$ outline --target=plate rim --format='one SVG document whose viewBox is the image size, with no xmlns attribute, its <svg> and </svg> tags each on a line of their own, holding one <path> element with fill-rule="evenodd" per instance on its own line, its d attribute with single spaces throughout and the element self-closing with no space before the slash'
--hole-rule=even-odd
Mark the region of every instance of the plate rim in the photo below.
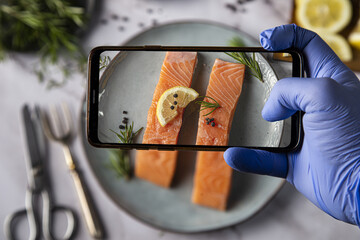
<svg viewBox="0 0 360 240">
<path fill-rule="evenodd" d="M 261 46 L 260 41 L 255 38 L 251 36 L 247 33 L 243 32 L 238 28 L 221 22 L 209 20 L 193 19 L 189 19 L 187 20 L 179 20 L 167 21 L 166 23 L 162 23 L 155 25 L 145 27 L 140 31 L 130 36 L 124 40 L 123 41 L 120 45 L 125 46 L 129 42 L 146 32 L 150 31 L 150 30 L 167 26 L 183 24 L 203 24 L 215 26 L 228 29 L 237 32 L 241 33 L 241 34 L 246 36 L 246 37 L 255 41 L 255 40 L 260 44 L 257 46 Z"/>
<path fill-rule="evenodd" d="M 173 233 L 190 234 L 208 232 L 212 232 L 231 227 L 247 221 L 253 218 L 271 202 L 283 187 L 286 181 L 285 179 L 278 179 L 280 180 L 277 187 L 274 190 L 269 196 L 267 201 L 260 205 L 258 209 L 245 218 L 230 224 L 228 224 L 210 229 L 204 229 L 200 228 L 196 230 L 175 229 L 171 227 L 165 227 L 153 222 L 149 222 L 134 214 L 128 209 L 120 204 L 116 199 L 114 195 L 109 192 L 103 185 L 99 178 L 98 178 L 94 168 L 90 162 L 90 161 L 86 156 L 86 161 L 92 173 L 95 177 L 96 181 L 102 190 L 112 201 L 117 207 L 123 211 L 129 216 L 143 224 L 150 227 L 155 228 L 162 231 L 172 232 Z M 173 21 L 166 23 L 148 27 L 144 29 L 138 33 L 131 36 L 124 41 L 122 45 L 125 45 L 132 40 L 136 38 L 145 32 L 157 28 L 174 25 L 181 24 L 205 24 L 219 27 L 228 29 L 233 31 L 238 32 L 244 35 L 250 39 L 255 39 L 248 34 L 243 32 L 239 29 L 235 27 L 227 25 L 223 23 L 213 21 L 203 20 L 187 20 L 185 21 Z M 84 95 L 80 109 L 79 127 L 80 139 L 84 155 L 87 156 L 85 143 L 83 138 L 86 137 L 86 130 L 81 127 L 83 123 L 83 115 L 86 122 L 86 114 L 84 116 L 84 103 L 86 107 L 86 94 Z M 108 151 L 110 149 L 100 149 L 104 151 Z"/>
</svg>

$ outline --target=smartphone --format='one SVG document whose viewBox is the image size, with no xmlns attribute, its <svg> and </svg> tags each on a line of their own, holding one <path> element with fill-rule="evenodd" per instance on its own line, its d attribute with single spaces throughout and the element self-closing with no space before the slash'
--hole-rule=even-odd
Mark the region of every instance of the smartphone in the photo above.
<svg viewBox="0 0 360 240">
<path fill-rule="evenodd" d="M 261 111 L 274 85 L 284 77 L 303 77 L 303 59 L 300 53 L 293 49 L 276 52 L 267 51 L 262 48 L 224 47 L 152 46 L 102 46 L 94 48 L 90 53 L 88 63 L 87 120 L 87 135 L 89 143 L 95 147 L 146 150 L 150 149 L 169 150 L 223 151 L 230 147 L 245 147 L 261 149 L 277 152 L 291 151 L 299 147 L 302 138 L 301 111 L 287 119 L 275 122 L 267 122 L 262 118 Z M 180 93 L 193 98 L 184 108 L 177 101 L 186 102 L 183 97 L 180 101 L 177 94 L 170 94 L 177 86 Z M 233 74 L 218 64 L 219 62 L 237 70 Z M 240 88 L 229 86 L 233 80 L 241 81 Z M 177 111 L 176 116 L 169 120 L 168 116 L 174 113 L 170 111 Z M 229 90 L 234 97 L 227 98 Z M 165 121 L 163 126 L 158 122 Z"/>
</svg>

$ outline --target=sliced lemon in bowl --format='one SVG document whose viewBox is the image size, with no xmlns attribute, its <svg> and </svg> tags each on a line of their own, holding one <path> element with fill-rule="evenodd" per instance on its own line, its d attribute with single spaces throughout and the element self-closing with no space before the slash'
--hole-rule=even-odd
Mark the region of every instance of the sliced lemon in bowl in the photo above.
<svg viewBox="0 0 360 240">
<path fill-rule="evenodd" d="M 192 101 L 196 99 L 199 95 L 194 89 L 182 86 L 176 86 L 165 91 L 160 97 L 157 104 L 156 113 L 158 119 L 160 124 L 164 127 L 178 115 L 178 108 L 184 108 Z"/>
<path fill-rule="evenodd" d="M 360 50 L 360 17 L 359 17 L 356 27 L 354 29 L 350 34 L 348 38 L 349 43 L 355 48 L 359 50 Z"/>
<path fill-rule="evenodd" d="M 340 31 L 350 23 L 352 15 L 352 6 L 350 0 L 303 0 L 297 2 L 298 6 L 296 12 L 296 16 L 298 23 L 303 27 L 315 31 L 320 31 L 330 33 L 336 33 Z"/>
<path fill-rule="evenodd" d="M 352 60 L 352 52 L 351 48 L 349 44 L 345 39 L 345 38 L 338 34 L 327 34 L 321 33 L 319 34 L 324 40 L 332 49 L 342 61 L 346 62 Z"/>
<path fill-rule="evenodd" d="M 348 39 L 350 44 L 355 48 L 359 50 L 360 50 L 360 32 L 355 32 L 350 34 Z"/>
</svg>

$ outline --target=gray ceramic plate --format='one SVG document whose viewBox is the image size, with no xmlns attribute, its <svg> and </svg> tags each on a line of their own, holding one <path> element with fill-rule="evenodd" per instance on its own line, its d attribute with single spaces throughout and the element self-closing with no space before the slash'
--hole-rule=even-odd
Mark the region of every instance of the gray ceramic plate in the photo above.
<svg viewBox="0 0 360 240">
<path fill-rule="evenodd" d="M 196 157 L 196 152 L 180 152 L 178 164 L 173 183 L 171 189 L 164 189 L 135 178 L 127 182 L 117 178 L 114 172 L 105 166 L 109 162 L 110 150 L 94 148 L 88 144 L 85 133 L 85 103 L 81 116 L 82 142 L 90 165 L 101 186 L 118 206 L 136 218 L 152 226 L 169 231 L 190 233 L 213 230 L 229 226 L 244 221 L 262 209 L 280 189 L 283 184 L 283 180 L 277 178 L 234 172 L 233 176 L 231 193 L 228 205 L 228 210 L 224 212 L 214 210 L 191 204 L 191 198 L 194 164 Z M 226 46 L 232 37 L 239 36 L 249 46 L 258 46 L 257 42 L 238 30 L 218 24 L 195 22 L 197 23 L 175 23 L 156 27 L 143 32 L 127 42 L 126 45 L 160 44 L 165 45 L 185 45 Z M 279 139 L 273 141 L 271 144 L 279 144 Z M 281 131 L 281 127 L 275 131 Z"/>
</svg>

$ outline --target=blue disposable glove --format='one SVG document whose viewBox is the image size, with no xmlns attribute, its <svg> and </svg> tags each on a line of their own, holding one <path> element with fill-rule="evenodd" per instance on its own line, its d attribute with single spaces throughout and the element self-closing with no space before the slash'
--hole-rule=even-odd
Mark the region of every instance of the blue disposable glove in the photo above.
<svg viewBox="0 0 360 240">
<path fill-rule="evenodd" d="M 360 86 L 359 80 L 353 72 L 341 62 L 337 56 L 321 38 L 313 32 L 306 30 L 295 25 L 285 25 L 266 30 L 260 34 L 260 41 L 263 47 L 268 50 L 281 50 L 293 47 L 301 51 L 304 56 L 306 73 L 309 78 L 286 78 L 279 81 L 274 87 L 262 111 L 263 118 L 268 121 L 277 121 L 287 118 L 299 110 L 306 112 L 303 118 L 304 136 L 303 143 L 299 151 L 287 153 L 272 153 L 264 151 L 240 148 L 230 148 L 225 152 L 224 157 L 227 163 L 236 170 L 286 178 L 299 191 L 322 210 L 337 219 L 360 226 Z"/>
</svg>

